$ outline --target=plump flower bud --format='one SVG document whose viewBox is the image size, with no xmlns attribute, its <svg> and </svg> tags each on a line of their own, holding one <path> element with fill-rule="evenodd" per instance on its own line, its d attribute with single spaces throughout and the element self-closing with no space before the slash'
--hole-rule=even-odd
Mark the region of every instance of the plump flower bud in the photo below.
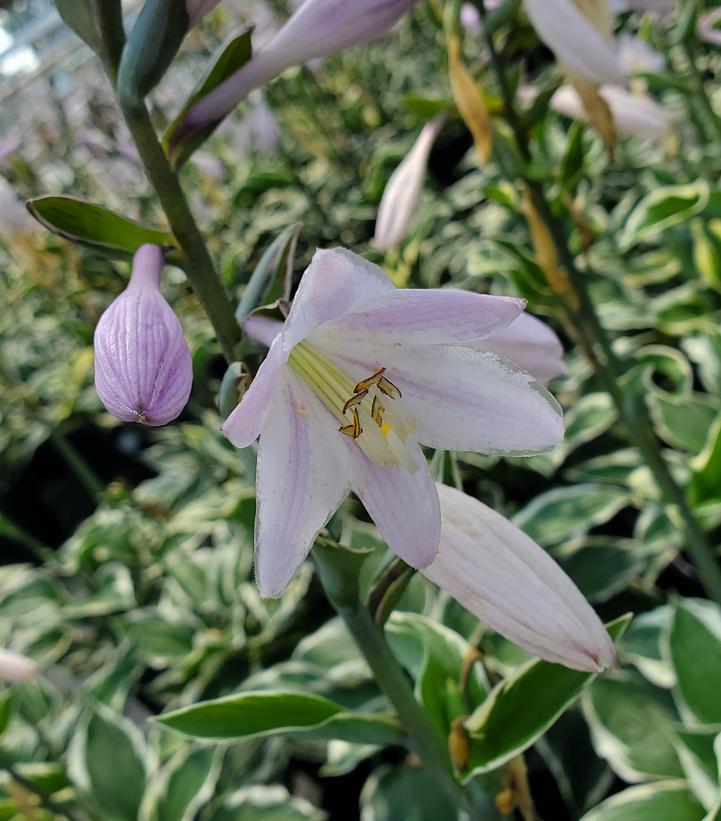
<svg viewBox="0 0 721 821">
<path fill-rule="evenodd" d="M 37 666 L 34 661 L 26 657 L 7 650 L 0 649 L 0 681 L 11 683 L 18 683 L 26 681 L 34 677 L 37 671 Z"/>
<path fill-rule="evenodd" d="M 244 66 L 189 110 L 186 122 L 186 130 L 194 130 L 221 120 L 254 89 L 263 85 L 288 68 L 373 40 L 386 32 L 415 4 L 416 0 L 366 0 L 359 2 L 352 0 L 306 0 L 278 32 L 266 48 L 260 51 Z"/>
<path fill-rule="evenodd" d="M 95 384 L 99 397 L 109 412 L 123 421 L 134 421 L 153 426 L 166 424 L 178 416 L 187 402 L 192 384 L 192 365 L 190 352 L 184 338 L 181 323 L 160 292 L 160 275 L 164 261 L 162 249 L 153 245 L 143 245 L 135 254 L 129 286 L 106 310 L 99 321 L 94 337 L 95 357 Z"/>
<path fill-rule="evenodd" d="M 379 249 L 385 250 L 399 245 L 406 236 L 419 202 L 432 146 L 446 118 L 444 113 L 437 116 L 425 125 L 411 150 L 392 174 L 384 191 L 379 208 L 376 224 L 374 242 Z"/>
</svg>

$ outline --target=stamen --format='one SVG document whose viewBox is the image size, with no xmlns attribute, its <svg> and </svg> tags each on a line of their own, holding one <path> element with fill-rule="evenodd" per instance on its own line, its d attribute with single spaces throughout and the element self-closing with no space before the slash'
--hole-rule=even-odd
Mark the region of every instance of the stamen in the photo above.
<svg viewBox="0 0 721 821">
<path fill-rule="evenodd" d="M 385 412 L 385 408 L 378 399 L 377 396 L 374 396 L 372 406 L 371 412 L 371 416 L 378 426 L 382 428 L 383 422 L 383 416 Z"/>
<path fill-rule="evenodd" d="M 401 391 L 385 377 L 381 377 L 378 382 L 378 387 L 381 392 L 393 399 L 398 399 L 402 398 Z"/>
<path fill-rule="evenodd" d="M 368 395 L 368 390 L 364 390 L 359 393 L 357 393 L 347 400 L 343 407 L 342 411 L 344 415 L 354 406 L 362 402 L 364 398 Z"/>
<path fill-rule="evenodd" d="M 381 380 L 382 376 L 386 369 L 383 367 L 369 377 L 357 383 L 354 389 L 354 393 L 366 392 L 372 387 L 378 384 Z"/>
<path fill-rule="evenodd" d="M 363 431 L 360 423 L 359 414 L 357 408 L 353 408 L 353 422 L 347 425 L 342 426 L 339 428 L 339 432 L 351 437 L 355 440 L 359 438 Z"/>
</svg>

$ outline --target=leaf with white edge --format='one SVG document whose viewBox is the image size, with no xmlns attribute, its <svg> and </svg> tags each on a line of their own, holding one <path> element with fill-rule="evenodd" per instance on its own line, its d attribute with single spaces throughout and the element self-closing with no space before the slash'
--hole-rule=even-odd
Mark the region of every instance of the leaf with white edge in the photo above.
<svg viewBox="0 0 721 821">
<path fill-rule="evenodd" d="M 664 653 L 662 647 L 665 634 L 669 629 L 673 613 L 672 606 L 664 605 L 635 617 L 628 630 L 619 643 L 619 656 L 622 662 L 633 664 L 650 683 L 663 688 L 671 688 L 675 682 L 675 675 L 671 665 Z"/>
<path fill-rule="evenodd" d="M 652 778 L 681 778 L 684 774 L 674 747 L 675 734 L 674 730 L 678 717 L 671 698 L 667 692 L 651 687 L 637 674 L 626 671 L 599 679 L 583 694 L 582 708 L 591 729 L 595 749 L 600 756 L 606 759 L 615 773 L 628 782 L 637 782 Z"/>
<path fill-rule="evenodd" d="M 595 678 L 595 674 L 576 671 L 541 660 L 534 660 L 522 666 L 507 679 L 497 684 L 486 700 L 464 723 L 471 737 L 471 757 L 468 771 L 465 775 L 466 782 L 478 774 L 496 769 L 532 745 L 578 697 L 587 683 Z M 631 615 L 627 614 L 608 624 L 607 629 L 614 640 L 621 638 L 631 619 Z"/>
<path fill-rule="evenodd" d="M 156 821 L 192 821 L 203 805 L 213 798 L 215 785 L 220 774 L 224 750 L 210 746 L 184 748 L 166 764 L 160 774 L 158 793 L 154 802 L 152 818 Z"/>
<path fill-rule="evenodd" d="M 703 449 L 695 459 L 691 462 L 692 474 L 689 496 L 692 504 L 699 506 L 703 503 L 720 501 L 721 497 L 721 415 L 720 413 L 708 430 Z"/>
<path fill-rule="evenodd" d="M 553 556 L 590 602 L 604 602 L 623 590 L 628 584 L 640 576 L 646 565 L 644 557 L 638 550 L 638 544 L 634 541 L 599 536 L 587 537 L 580 542 L 572 543 L 562 551 L 553 552 Z"/>
<path fill-rule="evenodd" d="M 703 821 L 704 810 L 683 781 L 662 781 L 651 784 L 646 784 L 629 788 L 611 797 L 582 817 L 581 821 Z"/>
<path fill-rule="evenodd" d="M 396 720 L 386 715 L 346 712 L 342 706 L 321 696 L 289 691 L 257 691 L 240 693 L 190 706 L 159 716 L 155 720 L 167 727 L 194 737 L 220 740 L 275 735 L 302 735 L 325 739 L 338 739 L 360 743 L 389 745 L 403 743 L 404 736 Z"/>
<path fill-rule="evenodd" d="M 710 190 L 707 182 L 701 178 L 693 183 L 681 185 L 673 185 L 655 188 L 641 200 L 628 217 L 619 238 L 619 245 L 622 251 L 627 251 L 640 242 L 645 242 L 660 236 L 666 230 L 700 213 L 709 202 Z"/>
<path fill-rule="evenodd" d="M 457 818 L 457 808 L 450 803 L 444 791 L 438 788 L 437 780 L 433 773 L 423 768 L 403 764 L 397 767 L 384 766 L 375 770 L 365 784 L 360 797 L 361 818 L 376 821 L 438 821 Z"/>
<path fill-rule="evenodd" d="M 104 255 L 112 257 L 131 258 L 141 245 L 149 243 L 165 248 L 177 249 L 177 242 L 171 233 L 147 227 L 101 206 L 71 197 L 50 195 L 32 199 L 27 202 L 27 209 L 43 226 L 54 233 Z"/>
<path fill-rule="evenodd" d="M 689 787 L 700 802 L 708 811 L 713 807 L 717 799 L 719 791 L 718 778 L 718 766 L 714 749 L 716 740 L 721 737 L 718 727 L 689 728 L 677 727 L 674 740 L 676 752 L 686 777 Z"/>
<path fill-rule="evenodd" d="M 721 724 L 721 636 L 721 608 L 709 601 L 685 599 L 676 606 L 671 623 L 668 639 L 668 656 L 676 673 L 677 691 L 682 703 L 698 722 L 706 724 L 716 723 Z"/>
<path fill-rule="evenodd" d="M 242 787 L 224 798 L 220 804 L 208 818 L 208 821 L 324 821 L 327 817 L 325 813 L 314 806 L 307 800 L 290 794 L 286 788 L 280 785 L 254 785 Z"/>
<path fill-rule="evenodd" d="M 513 517 L 513 523 L 542 546 L 550 546 L 574 537 L 581 536 L 593 527 L 605 523 L 629 503 L 631 495 L 627 489 L 613 486 L 596 484 L 584 484 L 568 487 L 557 487 L 538 496 Z"/>
<path fill-rule="evenodd" d="M 139 809 L 145 792 L 148 766 L 148 755 L 142 735 L 133 724 L 102 705 L 96 705 L 93 715 L 73 738 L 69 754 L 68 770 L 72 779 L 81 790 L 93 798 L 103 812 L 103 817 L 113 821 L 137 821 Z"/>
<path fill-rule="evenodd" d="M 163 147 L 174 168 L 178 169 L 210 135 L 218 125 L 219 121 L 209 123 L 199 130 L 188 130 L 184 125 L 187 113 L 195 104 L 209 94 L 229 77 L 241 68 L 251 59 L 252 53 L 251 36 L 252 30 L 248 29 L 229 42 L 197 90 L 193 92 L 176 118 L 167 129 L 163 137 Z"/>
</svg>

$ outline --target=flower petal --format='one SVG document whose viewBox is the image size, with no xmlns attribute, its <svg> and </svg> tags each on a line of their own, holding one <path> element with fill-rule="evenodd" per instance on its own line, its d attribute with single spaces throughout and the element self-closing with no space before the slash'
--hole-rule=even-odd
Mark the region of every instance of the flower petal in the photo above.
<svg viewBox="0 0 721 821">
<path fill-rule="evenodd" d="M 326 250 L 317 250 L 302 278 L 285 324 L 284 347 L 286 354 L 299 342 L 306 338 L 321 325 L 349 313 L 362 312 L 381 305 L 391 298 L 396 289 L 382 269 L 350 251 L 341 248 Z"/>
<path fill-rule="evenodd" d="M 319 330 L 320 334 L 337 334 L 349 339 L 356 336 L 371 335 L 376 342 L 392 344 L 402 339 L 405 344 L 448 344 L 482 339 L 512 323 L 524 309 L 526 302 L 518 298 L 485 295 L 463 290 L 450 289 L 401 289 L 394 291 L 385 305 L 360 313 L 347 314 Z"/>
<path fill-rule="evenodd" d="M 37 674 L 37 666 L 35 662 L 24 656 L 8 650 L 0 649 L 0 681 L 11 683 L 18 683 L 30 680 Z"/>
<path fill-rule="evenodd" d="M 252 339 L 268 347 L 271 346 L 274 339 L 283 329 L 283 322 L 260 314 L 252 314 L 242 321 L 241 325 L 246 334 Z"/>
<path fill-rule="evenodd" d="M 270 405 L 274 386 L 283 362 L 281 337 L 277 335 L 271 344 L 268 354 L 259 369 L 250 386 L 243 396 L 239 404 L 221 426 L 221 432 L 238 448 L 246 447 L 256 440 L 260 434 Z"/>
<path fill-rule="evenodd" d="M 322 407 L 297 379 L 284 373 L 276 384 L 259 443 L 256 485 L 257 501 L 255 562 L 257 582 L 262 597 L 276 597 L 280 596 L 309 551 L 317 535 L 349 492 L 348 452 L 338 436 L 329 435 L 328 427 L 316 418 Z"/>
<path fill-rule="evenodd" d="M 571 0 L 524 0 L 526 11 L 539 36 L 554 53 L 574 71 L 584 78 L 595 83 L 623 83 L 624 77 L 617 55 L 611 42 L 602 35 Z"/>
<path fill-rule="evenodd" d="M 436 560 L 422 572 L 479 618 L 512 641 L 544 659 L 584 671 L 599 672 L 615 663 L 614 647 L 605 628 L 573 582 L 541 547 L 502 516 L 478 501 L 454 489 L 439 484 L 442 518 L 440 549 Z"/>
<path fill-rule="evenodd" d="M 362 502 L 390 549 L 406 562 L 416 568 L 426 567 L 432 562 L 437 552 L 440 532 L 440 511 L 437 492 L 426 460 L 421 450 L 417 449 L 417 470 L 413 475 L 401 467 L 385 467 L 374 464 L 356 445 L 349 441 L 347 445 L 351 455 L 352 489 Z"/>
<path fill-rule="evenodd" d="M 511 361 L 528 372 L 543 385 L 557 376 L 567 374 L 568 370 L 563 360 L 563 348 L 559 339 L 551 328 L 531 315 L 523 313 L 508 326 L 494 333 L 483 341 L 473 345 L 476 349 L 494 352 Z"/>
<path fill-rule="evenodd" d="M 417 426 L 416 437 L 422 444 L 443 449 L 512 455 L 527 455 L 548 450 L 560 442 L 563 437 L 562 412 L 556 401 L 532 376 L 497 354 L 464 346 L 409 346 L 376 344 L 369 339 L 347 341 L 336 339 L 332 345 L 323 342 L 318 348 L 341 363 L 352 377 L 362 378 L 380 367 L 386 367 L 386 377 L 400 389 L 404 403 L 414 418 Z"/>
</svg>

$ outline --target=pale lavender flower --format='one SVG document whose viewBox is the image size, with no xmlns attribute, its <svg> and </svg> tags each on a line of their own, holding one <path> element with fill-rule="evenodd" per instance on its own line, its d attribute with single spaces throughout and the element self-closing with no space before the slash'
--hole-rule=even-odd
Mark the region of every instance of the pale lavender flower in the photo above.
<svg viewBox="0 0 721 821">
<path fill-rule="evenodd" d="M 598 672 L 615 664 L 615 652 L 610 637 L 597 616 L 576 586 L 544 549 L 500 514 L 462 492 L 440 484 L 436 486 L 440 498 L 441 520 L 439 555 L 421 572 L 454 598 L 473 614 L 512 641 L 544 659 L 583 671 Z"/>
<path fill-rule="evenodd" d="M 351 489 L 362 501 L 391 550 L 417 569 L 430 565 L 439 549 L 441 518 L 438 494 L 419 444 L 453 450 L 524 455 L 550 450 L 564 436 L 561 410 L 551 395 L 528 373 L 496 351 L 484 350 L 484 345 L 519 318 L 526 303 L 521 299 L 488 296 L 452 289 L 397 290 L 382 270 L 345 249 L 317 251 L 302 280 L 288 318 L 282 326 L 257 318 L 245 322 L 246 333 L 271 347 L 252 384 L 221 430 L 237 447 L 247 447 L 259 437 L 257 482 L 256 575 L 262 596 L 280 596 L 320 531 Z"/>
<path fill-rule="evenodd" d="M 646 71 L 655 72 L 660 72 L 664 70 L 666 63 L 665 57 L 642 40 L 628 32 L 624 32 L 617 38 L 619 59 L 622 69 L 629 74 Z"/>
<path fill-rule="evenodd" d="M 35 662 L 24 656 L 4 649 L 0 649 L 0 681 L 4 681 L 10 683 L 19 683 L 27 681 L 33 678 L 37 672 L 37 666 Z"/>
<path fill-rule="evenodd" d="M 639 137 L 660 138 L 667 134 L 672 122 L 671 113 L 645 94 L 636 94 L 618 86 L 601 86 L 599 92 L 602 98 L 608 103 L 616 129 L 621 134 Z M 550 104 L 552 109 L 567 116 L 588 121 L 588 116 L 579 96 L 575 89 L 570 86 L 562 86 L 553 96 Z"/>
<path fill-rule="evenodd" d="M 130 281 L 125 291 L 113 301 L 101 317 L 94 335 L 96 390 L 106 409 L 121 420 L 139 422 L 152 426 L 162 425 L 175 419 L 187 403 L 192 383 L 192 365 L 190 352 L 184 338 L 181 323 L 160 292 L 160 276 L 164 262 L 163 252 L 157 245 L 142 245 L 135 254 Z"/>
<path fill-rule="evenodd" d="M 721 7 L 717 7 L 699 17 L 697 24 L 697 35 L 699 39 L 715 46 L 721 46 L 721 29 L 718 24 L 721 22 Z"/>
<path fill-rule="evenodd" d="M 428 164 L 431 149 L 446 119 L 446 113 L 441 113 L 426 124 L 411 149 L 390 177 L 382 197 L 376 222 L 374 242 L 379 249 L 385 250 L 400 244 L 406 236 L 419 202 Z"/>
<path fill-rule="evenodd" d="M 266 47 L 256 53 L 249 62 L 191 108 L 179 133 L 183 134 L 221 120 L 254 89 L 259 88 L 288 68 L 376 39 L 386 32 L 415 4 L 416 0 L 366 0 L 359 2 L 352 0 L 306 0 L 277 33 Z"/>
</svg>

